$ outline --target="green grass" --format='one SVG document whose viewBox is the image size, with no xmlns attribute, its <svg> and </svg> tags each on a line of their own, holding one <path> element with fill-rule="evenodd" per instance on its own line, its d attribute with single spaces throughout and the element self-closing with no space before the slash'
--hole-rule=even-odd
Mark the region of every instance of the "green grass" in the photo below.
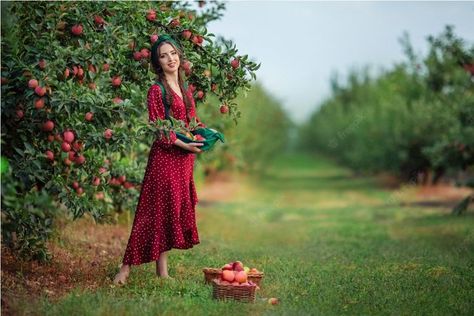
<svg viewBox="0 0 474 316">
<path fill-rule="evenodd" d="M 267 177 L 261 180 L 241 179 L 242 189 L 233 202 L 210 204 L 198 207 L 201 244 L 188 251 L 173 250 L 169 256 L 170 274 L 177 278 L 173 281 L 161 281 L 154 277 L 154 266 L 150 264 L 141 266 L 132 271 L 130 282 L 125 288 L 107 287 L 94 291 L 75 291 L 54 304 L 43 298 L 34 308 L 37 313 L 55 315 L 269 315 L 474 315 L 474 216 L 452 217 L 447 209 L 437 208 L 401 207 L 393 197 L 395 192 L 381 189 L 372 178 L 354 178 L 349 171 L 321 158 L 302 155 L 281 156 L 273 165 Z M 214 301 L 211 297 L 211 288 L 203 284 L 202 267 L 211 266 L 217 267 L 231 260 L 241 260 L 248 266 L 260 268 L 266 273 L 256 304 Z M 269 297 L 278 297 L 282 303 L 273 307 L 264 300 Z M 99 277 L 112 277 L 116 270 L 116 263 L 111 263 L 108 275 Z"/>
</svg>

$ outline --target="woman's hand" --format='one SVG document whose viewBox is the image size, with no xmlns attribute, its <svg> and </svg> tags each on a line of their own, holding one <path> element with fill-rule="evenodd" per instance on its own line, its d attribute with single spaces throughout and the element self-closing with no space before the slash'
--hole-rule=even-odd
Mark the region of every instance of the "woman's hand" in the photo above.
<svg viewBox="0 0 474 316">
<path fill-rule="evenodd" d="M 197 143 L 193 142 L 189 143 L 186 143 L 178 139 L 177 138 L 174 144 L 186 150 L 190 151 L 194 153 L 199 153 L 203 151 L 197 147 L 199 147 L 205 144 L 201 143 Z"/>
<path fill-rule="evenodd" d="M 198 147 L 204 145 L 203 143 L 196 143 L 192 142 L 190 143 L 186 143 L 187 147 L 186 149 L 192 152 L 196 153 L 200 153 L 203 151 Z"/>
</svg>

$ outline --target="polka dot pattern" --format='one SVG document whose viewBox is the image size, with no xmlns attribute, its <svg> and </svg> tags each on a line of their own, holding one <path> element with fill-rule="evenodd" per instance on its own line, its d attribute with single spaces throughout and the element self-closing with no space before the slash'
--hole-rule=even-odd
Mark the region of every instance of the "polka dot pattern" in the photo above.
<svg viewBox="0 0 474 316">
<path fill-rule="evenodd" d="M 136 265 L 158 260 L 160 254 L 173 248 L 180 249 L 189 249 L 200 242 L 197 229 L 195 215 L 195 207 L 198 201 L 193 176 L 193 168 L 196 155 L 173 144 L 176 139 L 174 132 L 170 132 L 169 141 L 163 134 L 155 140 L 151 148 L 132 227 L 131 233 L 123 260 L 123 264 Z M 160 86 L 152 85 L 148 92 L 148 104 L 149 120 L 153 121 L 159 118 L 165 118 Z M 173 117 L 184 121 L 188 124 L 185 105 L 182 99 L 173 91 L 173 103 L 172 107 Z M 195 104 L 189 89 L 186 93 L 190 96 L 192 107 L 190 111 L 190 117 L 196 117 Z"/>
</svg>

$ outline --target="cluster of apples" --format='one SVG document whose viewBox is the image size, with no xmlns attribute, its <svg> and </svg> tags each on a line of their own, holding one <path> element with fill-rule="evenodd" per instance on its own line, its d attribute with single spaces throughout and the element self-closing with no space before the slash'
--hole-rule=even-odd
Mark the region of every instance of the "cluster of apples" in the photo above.
<svg viewBox="0 0 474 316">
<path fill-rule="evenodd" d="M 187 138 L 188 138 L 194 141 L 204 141 L 206 140 L 203 136 L 199 134 L 195 134 L 195 135 L 189 132 L 186 132 L 185 134 Z"/>
<path fill-rule="evenodd" d="M 248 274 L 258 273 L 258 269 L 254 268 L 251 269 L 243 265 L 243 263 L 239 261 L 234 262 L 225 264 L 221 269 L 222 269 L 221 277 L 218 280 L 219 283 L 225 285 L 250 286 L 255 286 L 256 284 L 248 279 Z"/>
</svg>

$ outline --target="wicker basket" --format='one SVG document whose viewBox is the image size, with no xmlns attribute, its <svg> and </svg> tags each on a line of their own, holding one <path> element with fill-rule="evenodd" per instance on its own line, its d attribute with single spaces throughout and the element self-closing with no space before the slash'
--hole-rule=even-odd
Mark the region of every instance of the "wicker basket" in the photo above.
<svg viewBox="0 0 474 316">
<path fill-rule="evenodd" d="M 219 278 L 222 272 L 223 271 L 219 268 L 203 268 L 205 283 L 209 284 L 211 283 L 213 279 L 215 279 Z M 257 273 L 248 273 L 248 280 L 254 282 L 256 285 L 261 286 L 261 284 L 264 274 L 263 272 L 259 272 Z"/>
<path fill-rule="evenodd" d="M 232 285 L 232 284 L 225 285 L 218 283 L 218 280 L 212 280 L 213 292 L 213 298 L 221 300 L 231 299 L 243 302 L 254 302 L 256 293 L 257 285 L 247 286 Z"/>
<path fill-rule="evenodd" d="M 259 272 L 255 273 L 248 273 L 248 280 L 254 282 L 257 286 L 261 286 L 261 283 L 263 279 L 264 273 L 262 272 Z"/>
<path fill-rule="evenodd" d="M 222 270 L 218 268 L 205 268 L 203 269 L 204 275 L 205 283 L 209 284 L 211 283 L 213 279 L 219 278 L 222 272 Z"/>
</svg>

